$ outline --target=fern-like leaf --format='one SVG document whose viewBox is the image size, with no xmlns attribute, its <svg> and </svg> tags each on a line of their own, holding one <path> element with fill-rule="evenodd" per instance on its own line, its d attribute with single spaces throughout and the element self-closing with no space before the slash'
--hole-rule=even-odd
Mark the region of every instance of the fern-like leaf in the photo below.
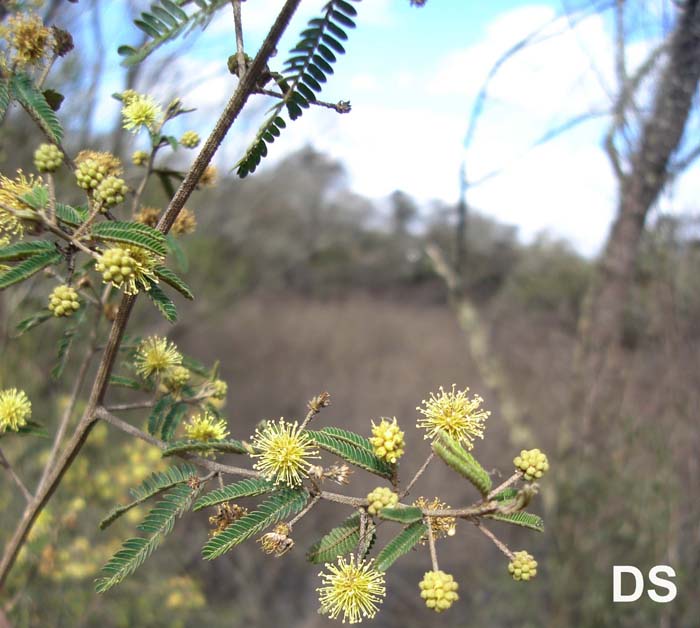
<svg viewBox="0 0 700 628">
<path fill-rule="evenodd" d="M 160 432 L 162 423 L 166 412 L 170 407 L 173 402 L 173 398 L 170 394 L 166 394 L 157 401 L 154 405 L 148 420 L 148 430 L 150 434 L 155 436 Z"/>
<path fill-rule="evenodd" d="M 129 244 L 144 248 L 161 257 L 165 257 L 167 253 L 167 245 L 164 235 L 159 231 L 145 224 L 129 221 L 103 221 L 95 224 L 91 230 L 91 234 L 96 240 Z"/>
<path fill-rule="evenodd" d="M 434 451 L 445 463 L 472 483 L 483 496 L 486 496 L 491 489 L 492 485 L 491 478 L 475 458 L 468 452 L 456 441 L 448 436 L 443 434 L 440 438 L 434 441 L 432 446 Z"/>
<path fill-rule="evenodd" d="M 360 513 L 355 513 L 325 535 L 311 547 L 307 553 L 307 558 L 309 562 L 318 564 L 334 561 L 338 556 L 345 555 L 355 550 L 359 543 L 360 539 Z"/>
<path fill-rule="evenodd" d="M 14 97 L 48 137 L 58 145 L 63 139 L 63 130 L 55 113 L 47 101 L 43 93 L 35 86 L 31 77 L 24 73 L 19 73 L 12 76 L 10 82 Z"/>
<path fill-rule="evenodd" d="M 336 439 L 348 442 L 352 445 L 365 450 L 370 453 L 374 453 L 373 447 L 370 440 L 354 432 L 340 428 L 331 426 L 329 426 L 321 429 L 320 431 L 331 436 Z"/>
<path fill-rule="evenodd" d="M 167 321 L 174 324 L 177 320 L 177 310 L 173 302 L 160 288 L 156 283 L 151 281 L 147 292 L 146 292 L 150 299 Z"/>
<path fill-rule="evenodd" d="M 198 7 L 194 12 L 189 14 L 175 2 L 171 0 L 160 0 L 151 4 L 150 12 L 144 12 L 133 23 L 151 39 L 137 49 L 130 46 L 122 46 L 118 47 L 118 53 L 125 57 L 121 64 L 128 67 L 142 61 L 163 44 L 191 31 L 196 26 L 206 27 L 214 14 L 220 8 L 229 4 L 229 0 L 199 0 L 195 3 Z"/>
<path fill-rule="evenodd" d="M 136 390 L 144 390 L 144 384 L 138 380 L 129 377 L 118 375 L 111 375 L 109 381 L 109 386 L 114 386 Z"/>
<path fill-rule="evenodd" d="M 22 261 L 22 262 L 0 274 L 0 291 L 12 285 L 26 280 L 45 268 L 58 263 L 64 258 L 57 250 L 33 255 Z"/>
<path fill-rule="evenodd" d="M 271 108 L 271 112 L 259 129 L 251 144 L 244 155 L 235 166 L 238 175 L 242 178 L 255 171 L 264 157 L 268 155 L 268 145 L 274 142 L 286 124 L 280 115 L 285 106 L 290 120 L 297 120 L 316 98 L 316 94 L 322 90 L 322 85 L 333 72 L 332 64 L 336 61 L 335 53 L 342 54 L 346 51 L 340 42 L 348 39 L 345 29 L 355 27 L 354 17 L 357 13 L 350 3 L 343 0 L 330 0 L 324 7 L 322 17 L 311 20 L 285 63 L 283 75 L 278 75 L 277 83 L 282 91 L 280 101 Z"/>
<path fill-rule="evenodd" d="M 48 320 L 54 317 L 50 311 L 43 311 L 32 315 L 22 320 L 17 326 L 17 337 L 18 337 Z"/>
<path fill-rule="evenodd" d="M 348 441 L 339 439 L 323 431 L 310 431 L 306 431 L 312 438 L 318 446 L 327 451 L 341 457 L 348 462 L 375 474 L 388 479 L 392 479 L 394 475 L 394 468 L 383 460 L 374 455 L 372 452 L 354 445 Z"/>
<path fill-rule="evenodd" d="M 501 521 L 515 525 L 532 529 L 539 532 L 544 532 L 544 523 L 541 517 L 537 515 L 523 511 L 519 512 L 511 513 L 508 514 L 498 513 L 487 515 L 487 517 L 494 520 Z"/>
<path fill-rule="evenodd" d="M 158 266 L 153 270 L 158 278 L 169 285 L 176 290 L 186 298 L 190 300 L 194 300 L 194 296 L 190 289 L 187 285 L 178 275 L 168 268 L 164 266 Z"/>
<path fill-rule="evenodd" d="M 116 507 L 100 522 L 99 527 L 103 530 L 125 513 L 134 507 L 142 503 L 151 497 L 178 484 L 186 482 L 192 478 L 197 476 L 197 471 L 195 467 L 189 463 L 185 463 L 180 466 L 174 466 L 169 468 L 163 472 L 154 472 L 149 476 L 137 487 L 131 490 L 133 499 L 130 503 L 123 506 Z"/>
<path fill-rule="evenodd" d="M 423 517 L 422 511 L 420 508 L 411 506 L 412 507 L 387 507 L 380 509 L 378 514 L 381 519 L 398 522 L 405 525 L 421 521 Z"/>
<path fill-rule="evenodd" d="M 243 480 L 212 491 L 204 495 L 197 500 L 193 507 L 194 511 L 244 497 L 255 496 L 277 490 L 274 484 L 262 478 L 248 478 Z"/>
<path fill-rule="evenodd" d="M 0 261 L 5 262 L 10 261 L 10 262 L 23 260 L 38 254 L 57 253 L 55 245 L 51 242 L 42 240 L 35 241 L 21 241 L 6 246 L 0 247 Z"/>
<path fill-rule="evenodd" d="M 515 498 L 518 494 L 518 489 L 512 487 L 508 487 L 494 496 L 493 499 L 502 502 L 509 501 Z"/>
<path fill-rule="evenodd" d="M 211 451 L 233 454 L 245 454 L 250 452 L 243 443 L 237 440 L 229 439 L 230 440 L 212 441 L 196 441 L 190 440 L 176 441 L 169 445 L 162 453 L 163 457 L 166 457 L 188 453 L 207 453 Z"/>
<path fill-rule="evenodd" d="M 161 432 L 161 436 L 164 441 L 170 441 L 173 437 L 176 430 L 188 409 L 188 405 L 185 403 L 175 403 L 170 409 L 163 421 Z"/>
<path fill-rule="evenodd" d="M 101 593 L 107 591 L 133 573 L 151 554 L 160 544 L 165 536 L 172 531 L 176 519 L 189 509 L 193 499 L 199 490 L 185 483 L 181 483 L 172 488 L 153 508 L 138 527 L 139 530 L 148 534 L 146 538 L 139 537 L 128 539 L 102 569 L 102 576 L 96 582 L 96 592 Z"/>
<path fill-rule="evenodd" d="M 377 556 L 375 566 L 381 571 L 386 571 L 396 560 L 410 551 L 420 540 L 423 536 L 427 534 L 427 526 L 421 522 L 416 522 L 408 526 L 383 548 Z"/>
<path fill-rule="evenodd" d="M 59 221 L 72 227 L 77 227 L 83 223 L 87 216 L 87 212 L 85 207 L 75 207 L 61 203 L 56 203 L 56 216 Z"/>
<path fill-rule="evenodd" d="M 4 117 L 9 107 L 11 101 L 10 86 L 8 81 L 4 79 L 0 79 L 0 119 Z"/>
<path fill-rule="evenodd" d="M 274 493 L 254 511 L 249 513 L 231 524 L 226 529 L 209 539 L 203 549 L 203 556 L 207 561 L 218 557 L 249 538 L 260 533 L 270 526 L 300 511 L 306 504 L 309 496 L 308 491 L 303 489 L 282 489 Z"/>
</svg>

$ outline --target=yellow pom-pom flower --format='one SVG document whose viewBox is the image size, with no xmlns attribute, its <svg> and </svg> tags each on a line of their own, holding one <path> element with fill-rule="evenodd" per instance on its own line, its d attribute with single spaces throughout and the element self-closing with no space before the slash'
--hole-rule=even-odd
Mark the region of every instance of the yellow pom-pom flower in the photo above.
<svg viewBox="0 0 700 628">
<path fill-rule="evenodd" d="M 173 235 L 178 236 L 188 235 L 192 233 L 196 230 L 197 224 L 195 216 L 193 212 L 187 208 L 183 208 L 173 224 L 171 231 Z"/>
<path fill-rule="evenodd" d="M 368 506 L 367 510 L 370 515 L 376 515 L 382 508 L 395 506 L 398 502 L 398 494 L 385 487 L 377 487 L 367 495 Z"/>
<path fill-rule="evenodd" d="M 435 540 L 449 536 L 454 536 L 456 532 L 456 517 L 445 516 L 443 517 L 429 517 L 429 521 L 433 534 Z M 412 505 L 423 510 L 441 510 L 449 508 L 449 506 L 436 497 L 430 503 L 425 497 L 419 497 Z M 428 541 L 428 534 L 421 539 L 421 543 L 424 544 Z"/>
<path fill-rule="evenodd" d="M 161 375 L 171 370 L 175 367 L 181 365 L 183 359 L 175 344 L 159 336 L 152 336 L 146 338 L 140 342 L 137 348 L 134 362 L 136 372 L 145 379 L 153 375 Z"/>
<path fill-rule="evenodd" d="M 158 260 L 153 254 L 143 248 L 131 245 L 122 245 L 106 249 L 95 263 L 95 269 L 102 274 L 104 283 L 110 283 L 118 289 L 123 289 L 126 294 L 137 294 L 140 289 L 148 291 L 152 282 L 158 282 L 154 270 Z"/>
<path fill-rule="evenodd" d="M 195 131 L 189 130 L 183 133 L 180 139 L 180 143 L 187 148 L 194 148 L 198 146 L 200 142 L 200 137 Z"/>
<path fill-rule="evenodd" d="M 69 317 L 80 308 L 80 303 L 77 291 L 73 288 L 67 285 L 59 285 L 50 293 L 49 300 L 48 309 L 52 312 L 55 317 Z"/>
<path fill-rule="evenodd" d="M 0 241 L 9 242 L 13 236 L 22 237 L 24 230 L 22 222 L 13 212 L 34 212 L 33 208 L 20 198 L 24 195 L 30 193 L 38 185 L 43 185 L 42 178 L 36 178 L 31 174 L 28 178 L 20 169 L 13 180 L 0 174 Z"/>
<path fill-rule="evenodd" d="M 534 578 L 537 573 L 537 561 L 526 551 L 515 552 L 514 556 L 508 567 L 509 572 L 516 581 L 528 581 Z"/>
<path fill-rule="evenodd" d="M 145 206 L 140 209 L 133 217 L 135 221 L 153 228 L 157 226 L 161 214 L 161 210 L 157 208 Z"/>
<path fill-rule="evenodd" d="M 123 127 L 136 134 L 143 126 L 151 131 L 155 130 L 157 123 L 162 116 L 162 109 L 151 96 L 139 94 L 124 99 L 124 105 L 122 109 Z"/>
<path fill-rule="evenodd" d="M 352 624 L 361 622 L 363 618 L 373 619 L 386 594 L 384 573 L 374 567 L 373 560 L 366 562 L 351 555 L 349 562 L 343 557 L 338 558 L 337 564 L 326 563 L 325 567 L 329 573 L 321 572 L 322 586 L 317 589 L 321 606 L 319 612 L 328 616 L 332 619 L 337 619 L 342 615 L 343 624 L 347 621 Z"/>
<path fill-rule="evenodd" d="M 211 391 L 211 397 L 220 400 L 225 398 L 227 394 L 228 390 L 228 384 L 224 381 L 220 379 L 216 379 L 210 383 Z"/>
<path fill-rule="evenodd" d="M 226 439 L 229 434 L 225 420 L 219 419 L 205 410 L 204 414 L 199 414 L 193 417 L 185 426 L 185 434 L 188 439 L 201 441 L 222 440 Z"/>
<path fill-rule="evenodd" d="M 8 430 L 17 431 L 26 424 L 31 415 L 32 406 L 25 392 L 12 388 L 0 391 L 0 432 L 4 432 Z"/>
<path fill-rule="evenodd" d="M 404 433 L 399 427 L 395 417 L 392 421 L 383 417 L 378 426 L 372 422 L 372 437 L 369 439 L 373 447 L 375 455 L 391 464 L 395 464 L 404 453 L 405 442 L 404 439 Z"/>
<path fill-rule="evenodd" d="M 519 456 L 515 457 L 513 462 L 517 470 L 522 471 L 524 475 L 524 479 L 528 481 L 539 479 L 548 471 L 549 467 L 547 456 L 536 448 L 531 450 L 522 450 Z"/>
<path fill-rule="evenodd" d="M 418 420 L 417 427 L 428 430 L 425 439 L 433 439 L 443 433 L 462 443 L 469 449 L 473 449 L 473 442 L 476 437 L 483 438 L 485 426 L 485 420 L 490 416 L 490 412 L 479 408 L 484 401 L 479 395 L 473 395 L 471 399 L 467 396 L 469 388 L 458 392 L 454 383 L 451 391 L 446 392 L 441 385 L 439 396 L 432 393 L 429 400 L 423 400 L 424 408 L 416 407 L 423 417 Z"/>
<path fill-rule="evenodd" d="M 58 147 L 53 144 L 44 143 L 37 148 L 34 154 L 34 162 L 35 166 L 39 172 L 56 172 L 63 162 L 64 157 L 63 154 Z"/>
<path fill-rule="evenodd" d="M 453 576 L 439 570 L 426 572 L 423 579 L 419 584 L 421 592 L 421 598 L 424 599 L 427 607 L 439 613 L 450 608 L 453 603 L 459 599 L 457 594 L 458 584 L 454 579 Z"/>
<path fill-rule="evenodd" d="M 128 191 L 128 187 L 125 181 L 121 178 L 110 175 L 101 181 L 95 190 L 94 197 L 106 208 L 112 207 L 123 202 Z"/>
<path fill-rule="evenodd" d="M 19 67 L 34 66 L 40 64 L 49 50 L 52 41 L 51 30 L 44 25 L 40 17 L 35 14 L 19 14 L 7 18 L 7 27 L 3 29 L 10 47 L 14 52 L 12 59 Z"/>
<path fill-rule="evenodd" d="M 131 160 L 134 165 L 139 166 L 145 165 L 148 162 L 149 156 L 147 152 L 142 150 L 138 150 L 132 153 Z"/>
<path fill-rule="evenodd" d="M 257 429 L 252 439 L 252 445 L 256 452 L 250 455 L 257 460 L 254 466 L 268 480 L 291 487 L 300 485 L 312 466 L 310 460 L 319 457 L 311 438 L 306 432 L 300 430 L 297 422 L 289 423 L 282 418 L 278 421 L 267 421 L 263 429 Z"/>
<path fill-rule="evenodd" d="M 189 382 L 191 375 L 190 370 L 183 366 L 175 366 L 166 372 L 163 380 L 167 389 L 172 392 L 178 392 Z"/>
</svg>

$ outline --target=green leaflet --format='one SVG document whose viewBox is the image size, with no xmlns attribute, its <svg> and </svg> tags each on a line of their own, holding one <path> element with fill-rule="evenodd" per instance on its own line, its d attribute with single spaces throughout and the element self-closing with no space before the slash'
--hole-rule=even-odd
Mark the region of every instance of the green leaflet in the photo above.
<svg viewBox="0 0 700 628">
<path fill-rule="evenodd" d="M 382 571 L 386 571 L 396 560 L 410 551 L 420 540 L 427 532 L 427 526 L 421 522 L 415 522 L 408 526 L 383 548 L 376 557 L 376 568 Z"/>
<path fill-rule="evenodd" d="M 392 479 L 394 475 L 394 468 L 383 460 L 374 455 L 372 452 L 354 445 L 348 441 L 339 439 L 331 435 L 324 430 L 318 431 L 307 430 L 307 434 L 315 441 L 318 446 L 332 453 L 341 457 L 350 463 L 387 479 Z"/>
<path fill-rule="evenodd" d="M 512 487 L 508 487 L 494 496 L 493 499 L 503 502 L 504 501 L 508 501 L 514 499 L 518 494 L 518 489 Z"/>
<path fill-rule="evenodd" d="M 374 454 L 373 447 L 368 439 L 354 432 L 337 427 L 329 426 L 321 429 L 320 431 L 333 437 L 334 438 L 345 441 L 357 447 L 365 450 L 370 453 Z"/>
<path fill-rule="evenodd" d="M 195 467 L 188 463 L 184 463 L 180 466 L 174 466 L 169 468 L 163 472 L 154 472 L 149 476 L 137 487 L 131 490 L 133 501 L 126 505 L 114 508 L 99 524 L 100 529 L 104 529 L 122 515 L 132 508 L 142 503 L 151 497 L 178 484 L 186 482 L 193 477 L 197 477 L 197 471 Z"/>
<path fill-rule="evenodd" d="M 340 41 L 349 39 L 344 29 L 355 27 L 354 18 L 358 12 L 348 3 L 342 0 L 331 0 L 324 6 L 322 17 L 310 20 L 306 29 L 301 33 L 299 41 L 290 53 L 290 57 L 286 60 L 283 74 L 272 74 L 284 98 L 271 108 L 271 113 L 262 124 L 244 155 L 234 166 L 241 179 L 255 171 L 264 157 L 268 155 L 268 145 L 274 142 L 286 125 L 280 114 L 285 107 L 291 120 L 297 120 L 316 98 L 316 93 L 322 91 L 322 85 L 333 72 L 332 64 L 337 60 L 335 54 L 342 54 L 346 51 Z"/>
<path fill-rule="evenodd" d="M 52 141 L 57 144 L 61 143 L 63 136 L 63 130 L 55 113 L 48 103 L 43 93 L 36 88 L 30 76 L 24 73 L 17 73 L 11 77 L 10 84 L 14 97 Z"/>
<path fill-rule="evenodd" d="M 275 492 L 254 511 L 235 521 L 224 530 L 208 540 L 203 549 L 203 556 L 207 561 L 220 556 L 252 536 L 260 533 L 268 527 L 300 511 L 305 505 L 309 497 L 308 490 L 303 489 L 282 489 Z"/>
<path fill-rule="evenodd" d="M 20 261 L 39 254 L 53 253 L 57 252 L 55 244 L 51 242 L 39 240 L 33 241 L 22 241 L 0 247 L 0 261 L 4 262 L 11 261 Z"/>
<path fill-rule="evenodd" d="M 49 310 L 36 313 L 22 320 L 17 326 L 17 337 L 18 337 L 48 320 L 54 317 L 53 315 Z"/>
<path fill-rule="evenodd" d="M 203 453 L 213 451 L 217 451 L 222 453 L 243 454 L 249 453 L 242 442 L 231 439 L 230 440 L 214 441 L 196 441 L 188 440 L 176 441 L 170 444 L 161 454 L 165 457 L 187 453 Z"/>
<path fill-rule="evenodd" d="M 49 266 L 59 263 L 63 258 L 59 251 L 54 250 L 34 255 L 25 259 L 20 263 L 0 274 L 0 291 L 12 285 L 28 279 L 40 271 Z"/>
<path fill-rule="evenodd" d="M 422 520 L 423 516 L 421 508 L 410 506 L 412 507 L 386 507 L 381 509 L 378 514 L 381 519 L 407 524 L 413 523 Z"/>
<path fill-rule="evenodd" d="M 137 529 L 148 534 L 146 538 L 140 537 L 132 538 L 125 541 L 121 549 L 106 563 L 101 572 L 102 576 L 96 581 L 96 592 L 101 593 L 107 591 L 133 573 L 151 554 L 161 543 L 165 535 L 172 531 L 176 519 L 189 509 L 193 499 L 199 490 L 193 488 L 184 482 L 175 486 L 167 493 L 163 497 L 148 514 Z"/>
<path fill-rule="evenodd" d="M 72 227 L 76 227 L 83 223 L 86 217 L 86 213 L 82 210 L 86 209 L 81 207 L 79 208 L 74 207 L 61 203 L 56 203 L 56 216 L 58 220 Z"/>
<path fill-rule="evenodd" d="M 262 478 L 249 478 L 228 485 L 222 488 L 213 490 L 199 498 L 195 503 L 193 507 L 194 511 L 243 497 L 254 496 L 270 492 L 276 490 L 274 484 Z"/>
<path fill-rule="evenodd" d="M 161 438 L 167 442 L 172 439 L 177 428 L 188 409 L 188 405 L 184 403 L 175 403 L 170 409 L 163 422 L 161 432 Z"/>
<path fill-rule="evenodd" d="M 140 390 L 144 389 L 143 383 L 135 379 L 128 377 L 117 375 L 111 375 L 109 381 L 109 385 L 112 386 L 127 388 L 134 390 Z"/>
<path fill-rule="evenodd" d="M 58 342 L 57 362 L 51 372 L 51 377 L 55 380 L 59 379 L 63 373 L 69 355 L 70 349 L 80 326 L 85 320 L 87 309 L 81 308 L 78 312 L 75 322 L 72 326 L 65 329 Z"/>
<path fill-rule="evenodd" d="M 152 410 L 148 420 L 148 430 L 151 435 L 157 435 L 160 431 L 166 410 L 170 407 L 173 402 L 173 398 L 170 394 L 166 394 L 157 401 Z"/>
<path fill-rule="evenodd" d="M 471 482 L 483 496 L 486 496 L 491 489 L 492 483 L 489 475 L 472 455 L 468 452 L 456 441 L 448 436 L 444 434 L 434 441 L 432 446 L 435 453 L 449 466 Z"/>
<path fill-rule="evenodd" d="M 32 209 L 37 210 L 45 209 L 49 201 L 49 193 L 47 187 L 40 185 L 36 185 L 31 191 L 21 196 L 22 201 L 28 204 Z"/>
<path fill-rule="evenodd" d="M 120 46 L 117 51 L 121 56 L 125 57 L 121 64 L 127 67 L 141 62 L 159 47 L 167 42 L 175 39 L 183 33 L 187 34 L 196 26 L 206 28 L 214 13 L 220 8 L 229 4 L 229 0 L 197 0 L 198 9 L 189 15 L 175 2 L 171 0 L 160 0 L 151 4 L 150 11 L 141 13 L 140 17 L 133 21 L 135 25 L 151 39 L 138 48 L 127 46 Z"/>
<path fill-rule="evenodd" d="M 193 300 L 194 296 L 190 289 L 187 285 L 178 275 L 168 268 L 164 266 L 156 266 L 155 271 L 156 276 L 179 292 L 187 299 Z"/>
<path fill-rule="evenodd" d="M 514 513 L 506 514 L 499 513 L 486 515 L 488 518 L 509 523 L 515 525 L 532 529 L 539 532 L 544 532 L 544 523 L 541 517 L 524 511 Z"/>
<path fill-rule="evenodd" d="M 28 420 L 25 425 L 21 426 L 17 431 L 7 430 L 0 433 L 0 438 L 1 438 L 13 435 L 18 435 L 22 436 L 31 435 L 48 439 L 49 435 L 45 428 L 40 423 L 30 420 Z"/>
<path fill-rule="evenodd" d="M 310 562 L 318 564 L 334 561 L 338 556 L 345 555 L 355 550 L 358 545 L 360 538 L 360 513 L 354 513 L 338 526 L 334 528 L 315 543 L 311 547 L 307 553 L 307 558 Z"/>
<path fill-rule="evenodd" d="M 165 257 L 167 253 L 167 247 L 164 235 L 159 231 L 141 223 L 129 221 L 102 221 L 93 225 L 90 232 L 94 238 L 101 241 L 115 242 L 133 245 L 146 249 L 160 257 Z"/>
<path fill-rule="evenodd" d="M 0 118 L 3 118 L 5 115 L 9 106 L 11 100 L 10 91 L 10 87 L 8 81 L 0 78 Z"/>
<path fill-rule="evenodd" d="M 172 301 L 160 288 L 155 282 L 150 281 L 150 288 L 146 293 L 152 302 L 168 322 L 173 323 L 177 322 L 177 309 Z"/>
</svg>

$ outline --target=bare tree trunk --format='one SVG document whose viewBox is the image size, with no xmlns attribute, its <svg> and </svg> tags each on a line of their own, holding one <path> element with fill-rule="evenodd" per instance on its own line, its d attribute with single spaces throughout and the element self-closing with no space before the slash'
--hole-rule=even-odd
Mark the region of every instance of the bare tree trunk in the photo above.
<svg viewBox="0 0 700 628">
<path fill-rule="evenodd" d="M 618 212 L 601 259 L 597 275 L 588 297 L 580 328 L 579 362 L 585 393 L 583 424 L 584 434 L 590 430 L 594 416 L 616 388 L 621 364 L 621 343 L 625 311 L 629 289 L 633 280 L 638 250 L 646 218 L 668 179 L 670 160 L 680 143 L 688 119 L 700 76 L 700 0 L 688 0 L 684 4 L 676 29 L 672 37 L 667 62 L 658 80 L 652 109 L 642 129 L 637 148 L 631 156 L 629 172 L 621 175 Z"/>
</svg>

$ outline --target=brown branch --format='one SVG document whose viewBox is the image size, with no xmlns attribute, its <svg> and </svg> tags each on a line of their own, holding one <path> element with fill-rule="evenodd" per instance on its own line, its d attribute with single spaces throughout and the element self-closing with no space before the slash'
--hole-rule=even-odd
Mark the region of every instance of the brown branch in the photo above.
<svg viewBox="0 0 700 628">
<path fill-rule="evenodd" d="M 483 527 L 483 525 L 479 522 L 475 522 L 476 527 L 495 544 L 498 549 L 502 552 L 512 561 L 514 558 L 513 552 L 509 549 L 507 545 L 501 541 L 489 530 Z"/>
<path fill-rule="evenodd" d="M 241 79 L 246 71 L 246 69 L 242 24 L 241 7 L 241 0 L 232 0 L 232 5 L 234 17 L 234 25 L 236 40 L 238 75 Z"/>
<path fill-rule="evenodd" d="M 432 450 L 430 454 L 416 473 L 400 496 L 402 498 L 409 494 L 410 491 L 413 486 L 422 475 L 423 474 L 434 457 L 434 453 Z"/>
<path fill-rule="evenodd" d="M 102 403 L 107 388 L 112 367 L 118 353 L 123 335 L 136 299 L 135 295 L 124 295 L 102 356 L 85 411 L 71 438 L 52 471 L 48 475 L 42 488 L 26 508 L 21 519 L 5 549 L 0 565 L 0 590 L 2 590 L 7 576 L 37 517 L 49 500 L 84 444 L 96 421 L 95 411 Z M 301 0 L 286 0 L 248 71 L 240 81 L 206 142 L 159 222 L 158 229 L 164 233 L 168 232 L 230 128 L 239 115 L 250 95 L 255 91 L 257 78 L 264 69 Z"/>
<path fill-rule="evenodd" d="M 432 523 L 428 517 L 426 522 L 428 533 L 428 540 L 430 552 L 432 567 L 433 571 L 439 571 L 439 567 L 437 557 L 435 544 L 435 540 Z"/>
<path fill-rule="evenodd" d="M 33 497 L 21 479 L 17 474 L 12 466 L 0 448 L 0 465 L 4 468 L 23 494 L 27 502 L 32 502 Z"/>
</svg>

